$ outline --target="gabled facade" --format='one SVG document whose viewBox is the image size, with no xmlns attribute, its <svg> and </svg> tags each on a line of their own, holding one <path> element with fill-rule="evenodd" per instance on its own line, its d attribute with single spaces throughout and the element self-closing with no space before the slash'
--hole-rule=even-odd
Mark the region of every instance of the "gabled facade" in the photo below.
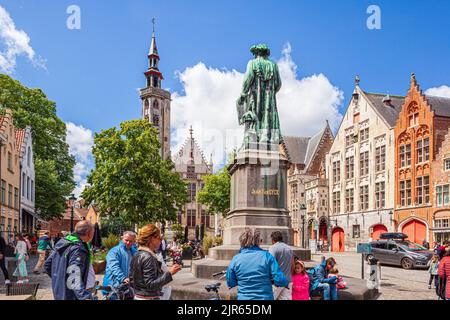
<svg viewBox="0 0 450 320">
<path fill-rule="evenodd" d="M 191 127 L 190 134 L 179 151 L 174 155 L 172 160 L 175 165 L 175 170 L 181 177 L 184 182 L 187 183 L 188 201 L 184 206 L 182 211 L 178 213 L 177 219 L 180 224 L 188 227 L 190 237 L 195 236 L 195 227 L 205 225 L 205 233 L 212 235 L 217 232 L 218 222 L 216 216 L 212 216 L 206 213 L 207 207 L 197 201 L 197 192 L 201 190 L 204 186 L 203 177 L 213 173 L 213 165 L 212 160 L 208 163 L 194 138 L 192 129 Z"/>
<path fill-rule="evenodd" d="M 21 170 L 20 175 L 20 184 L 21 188 L 20 197 L 20 201 L 21 231 L 29 233 L 33 232 L 37 222 L 38 218 L 35 211 L 35 176 L 34 157 L 32 143 L 32 138 L 31 127 L 28 126 L 24 129 L 16 129 L 16 138 L 17 148 L 19 152 L 20 160 L 20 166 Z"/>
<path fill-rule="evenodd" d="M 432 162 L 437 159 L 438 152 L 441 147 L 450 126 L 450 99 L 441 97 L 427 96 L 423 94 L 413 73 L 411 77 L 410 88 L 406 97 L 395 128 L 395 182 L 397 190 L 395 196 L 395 217 L 398 231 L 403 232 L 408 235 L 409 240 L 420 244 L 425 240 L 432 241 L 432 230 L 434 210 L 433 205 L 435 200 L 432 188 L 435 178 L 432 169 Z"/>
<path fill-rule="evenodd" d="M 19 194 L 20 190 L 20 156 L 17 148 L 16 135 L 15 129 L 13 125 L 13 119 L 11 109 L 6 109 L 5 115 L 0 117 L 0 189 L 0 231 L 6 240 L 9 238 L 9 234 L 20 231 L 20 216 L 19 214 L 20 200 Z"/>
<path fill-rule="evenodd" d="M 50 232 L 50 236 L 54 237 L 61 233 L 69 233 L 71 228 L 71 223 L 72 209 L 70 205 L 70 201 L 68 199 L 66 202 L 66 210 L 62 213 L 62 217 L 58 219 L 54 219 L 48 222 L 48 231 Z M 79 221 L 85 220 L 88 213 L 88 209 L 84 207 L 84 200 L 80 199 L 74 203 L 73 223 L 74 227 Z"/>
<path fill-rule="evenodd" d="M 435 159 L 432 164 L 433 184 L 433 203 L 435 208 L 434 210 L 432 232 L 432 238 L 433 242 L 443 243 L 444 240 L 450 239 L 450 128 Z"/>
<path fill-rule="evenodd" d="M 321 166 L 325 159 L 325 157 L 333 142 L 333 135 L 328 123 L 328 121 L 322 130 L 312 137 L 299 137 L 285 136 L 282 146 L 282 151 L 288 158 L 291 163 L 288 173 L 288 209 L 290 213 L 292 221 L 292 227 L 294 231 L 294 245 L 309 247 L 309 239 L 306 234 L 306 225 L 315 223 L 318 229 L 319 216 L 313 215 L 305 216 L 305 212 L 302 212 L 301 206 L 306 204 L 306 191 L 305 186 L 306 182 L 319 177 Z M 313 232 L 311 235 L 318 234 Z"/>
<path fill-rule="evenodd" d="M 404 97 L 385 94 L 368 93 L 363 91 L 359 86 L 360 80 L 357 76 L 354 91 L 326 160 L 326 173 L 329 184 L 329 191 L 331 234 L 331 251 L 355 251 L 358 242 L 366 242 L 370 239 L 377 239 L 382 232 L 393 231 L 394 227 L 392 216 L 394 208 L 394 158 L 395 146 L 394 127 L 403 102 Z"/>
</svg>

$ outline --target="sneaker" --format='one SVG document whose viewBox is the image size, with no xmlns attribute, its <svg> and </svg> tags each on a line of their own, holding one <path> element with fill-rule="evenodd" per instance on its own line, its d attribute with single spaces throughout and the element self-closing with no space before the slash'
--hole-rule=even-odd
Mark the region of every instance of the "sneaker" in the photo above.
<svg viewBox="0 0 450 320">
<path fill-rule="evenodd" d="M 12 282 L 9 280 L 5 280 L 5 285 L 9 284 Z"/>
<path fill-rule="evenodd" d="M 19 284 L 23 284 L 23 282 L 24 281 L 20 280 L 15 283 Z"/>
<path fill-rule="evenodd" d="M 429 284 L 428 289 L 431 289 L 431 285 L 430 286 Z"/>
</svg>

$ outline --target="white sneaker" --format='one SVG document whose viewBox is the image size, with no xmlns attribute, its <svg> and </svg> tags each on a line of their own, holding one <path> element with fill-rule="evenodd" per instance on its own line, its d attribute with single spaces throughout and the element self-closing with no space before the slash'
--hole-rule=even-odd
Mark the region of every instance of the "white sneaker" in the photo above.
<svg viewBox="0 0 450 320">
<path fill-rule="evenodd" d="M 12 282 L 9 280 L 5 280 L 5 285 L 9 284 Z"/>
<path fill-rule="evenodd" d="M 23 284 L 23 282 L 24 281 L 20 280 L 15 283 L 19 284 Z"/>
</svg>

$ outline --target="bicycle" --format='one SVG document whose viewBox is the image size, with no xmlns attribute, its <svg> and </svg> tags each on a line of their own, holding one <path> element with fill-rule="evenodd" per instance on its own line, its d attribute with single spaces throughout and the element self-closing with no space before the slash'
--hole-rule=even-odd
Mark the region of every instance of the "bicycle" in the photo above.
<svg viewBox="0 0 450 320">
<path fill-rule="evenodd" d="M 93 296 L 95 297 L 99 300 L 133 300 L 134 295 L 131 288 L 129 284 L 123 283 L 117 288 L 107 285 L 109 286 L 100 286 L 98 281 L 96 281 L 95 290 L 94 288 Z M 99 299 L 98 298 L 98 291 L 102 291 L 103 292 L 102 299 Z M 112 297 L 116 297 L 115 299 Z"/>
<path fill-rule="evenodd" d="M 219 290 L 221 286 L 221 283 L 213 283 L 215 284 L 210 284 L 205 286 L 205 290 L 209 293 L 210 292 L 214 292 L 214 298 L 208 299 L 211 300 L 222 300 L 219 294 Z M 222 271 L 217 273 L 212 274 L 212 278 L 216 278 L 216 277 L 220 276 L 219 279 L 220 280 L 224 279 L 226 276 L 226 271 Z"/>
</svg>

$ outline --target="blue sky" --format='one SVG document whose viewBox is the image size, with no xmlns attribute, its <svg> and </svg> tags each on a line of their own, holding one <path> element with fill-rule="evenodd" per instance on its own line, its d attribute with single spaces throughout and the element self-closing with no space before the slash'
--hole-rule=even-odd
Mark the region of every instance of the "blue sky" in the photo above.
<svg viewBox="0 0 450 320">
<path fill-rule="evenodd" d="M 57 104 L 59 116 L 65 121 L 95 132 L 118 125 L 121 121 L 140 117 L 141 111 L 137 89 L 145 84 L 143 74 L 147 66 L 146 56 L 150 43 L 152 27 L 150 18 L 157 17 L 156 31 L 158 47 L 161 58 L 160 68 L 166 77 L 162 85 L 181 96 L 186 95 L 186 84 L 193 83 L 196 74 L 220 71 L 222 76 L 235 70 L 242 73 L 250 56 L 248 49 L 253 43 L 267 42 L 272 50 L 273 59 L 295 64 L 292 70 L 299 80 L 321 74 L 343 96 L 333 98 L 338 111 L 343 112 L 354 88 L 354 75 L 360 74 L 362 89 L 373 92 L 388 92 L 392 94 L 406 94 L 409 84 L 410 73 L 414 71 L 423 89 L 450 85 L 450 18 L 450 1 L 443 0 L 427 1 L 373 1 L 357 0 L 335 1 L 254 1 L 202 1 L 173 0 L 169 1 L 119 0 L 115 1 L 97 0 L 50 1 L 0 0 L 0 6 L 4 8 L 14 23 L 16 29 L 26 33 L 35 55 L 32 60 L 25 54 L 19 54 L 12 76 L 30 87 L 40 87 Z M 72 4 L 78 5 L 81 10 L 81 30 L 66 29 L 67 7 Z M 377 4 L 381 10 L 381 30 L 369 30 L 366 25 L 368 5 Z M 301 125 L 296 132 L 290 125 L 289 134 L 308 135 L 318 129 Z M 175 102 L 176 123 L 180 125 L 182 116 L 184 99 Z M 35 66 L 39 58 L 45 61 L 45 68 Z M 0 52 L 6 47 L 0 36 Z M 282 49 L 290 45 L 290 50 L 283 56 Z M 199 62 L 204 64 L 206 70 L 199 67 Z M 199 72 L 187 72 L 187 67 Z"/>
</svg>

